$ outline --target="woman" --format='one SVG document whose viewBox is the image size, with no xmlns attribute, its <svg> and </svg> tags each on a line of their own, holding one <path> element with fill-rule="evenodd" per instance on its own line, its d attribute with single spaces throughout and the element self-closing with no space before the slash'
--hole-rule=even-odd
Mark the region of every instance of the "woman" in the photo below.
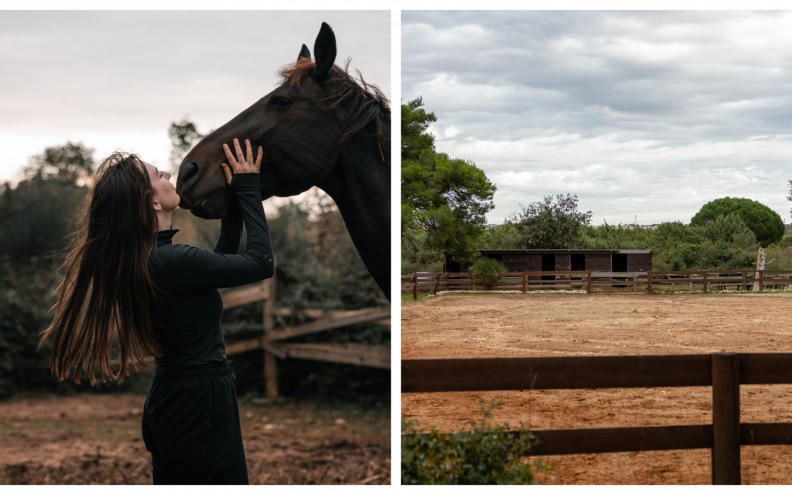
<svg viewBox="0 0 792 495">
<path fill-rule="evenodd" d="M 73 371 L 76 382 L 84 373 L 94 385 L 96 365 L 103 380 L 106 375 L 120 382 L 128 372 L 129 363 L 140 364 L 148 355 L 155 355 L 155 377 L 143 410 L 143 436 L 147 448 L 152 454 L 154 484 L 248 484 L 233 374 L 226 356 L 220 324 L 222 301 L 217 288 L 248 284 L 273 275 L 272 249 L 259 191 L 259 174 L 262 157 L 261 146 L 255 161 L 249 140 L 244 154 L 237 139 L 233 143 L 236 156 L 223 144 L 228 163 L 221 164 L 228 184 L 237 199 L 222 221 L 221 233 L 214 252 L 172 243 L 171 218 L 180 201 L 168 174 L 132 155 L 116 153 L 100 165 L 83 223 L 65 263 L 65 277 L 60 286 L 56 315 L 41 341 L 52 340 L 51 369 L 61 381 Z M 110 365 L 110 354 L 116 336 L 121 366 L 114 372 Z M 243 220 L 247 230 L 247 253 L 239 256 L 238 252 Z"/>
</svg>

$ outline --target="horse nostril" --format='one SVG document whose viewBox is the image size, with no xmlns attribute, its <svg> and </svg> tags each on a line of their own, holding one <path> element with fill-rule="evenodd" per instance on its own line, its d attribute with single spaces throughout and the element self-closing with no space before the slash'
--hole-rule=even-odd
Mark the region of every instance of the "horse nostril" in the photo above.
<svg viewBox="0 0 792 495">
<path fill-rule="evenodd" d="M 191 162 L 184 165 L 180 168 L 178 176 L 178 184 L 183 188 L 187 187 L 197 176 L 199 168 L 199 165 L 195 162 Z"/>
</svg>

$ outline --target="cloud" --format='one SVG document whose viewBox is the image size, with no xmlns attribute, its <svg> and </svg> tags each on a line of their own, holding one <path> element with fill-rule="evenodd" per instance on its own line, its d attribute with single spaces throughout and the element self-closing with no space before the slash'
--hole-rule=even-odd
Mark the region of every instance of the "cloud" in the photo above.
<svg viewBox="0 0 792 495">
<path fill-rule="evenodd" d="M 279 68 L 296 60 L 303 42 L 311 48 L 321 23 L 326 20 L 333 28 L 337 37 L 339 66 L 351 57 L 350 69 L 360 69 L 366 81 L 377 84 L 390 96 L 390 13 L 386 11 L 138 11 L 0 11 L 0 107 L 0 142 L 14 145 L 4 147 L 0 162 L 0 181 L 10 179 L 32 154 L 41 153 L 45 147 L 63 145 L 69 139 L 97 149 L 97 158 L 119 147 L 135 147 L 155 154 L 143 156 L 160 167 L 167 164 L 170 147 L 167 131 L 170 123 L 188 116 L 204 132 L 220 126 L 276 87 Z"/>
<path fill-rule="evenodd" d="M 403 12 L 402 17 L 402 82 L 403 102 L 421 95 L 426 109 L 438 115 L 434 128 L 438 150 L 476 162 L 498 186 L 490 222 L 497 222 L 523 205 L 549 194 L 573 192 L 594 211 L 594 219 L 604 218 L 610 223 L 631 223 L 637 213 L 646 223 L 669 220 L 687 221 L 708 200 L 724 196 L 753 197 L 774 209 L 788 221 L 787 181 L 792 174 L 792 136 L 789 132 L 792 116 L 792 32 L 788 29 L 792 16 L 789 12 L 669 11 L 502 11 L 440 12 Z"/>
</svg>

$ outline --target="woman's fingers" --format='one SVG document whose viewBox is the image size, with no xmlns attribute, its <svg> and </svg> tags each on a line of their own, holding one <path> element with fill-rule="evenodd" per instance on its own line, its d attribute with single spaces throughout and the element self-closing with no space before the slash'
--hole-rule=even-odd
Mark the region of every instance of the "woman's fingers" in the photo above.
<svg viewBox="0 0 792 495">
<path fill-rule="evenodd" d="M 236 173 L 259 173 L 263 156 L 263 147 L 258 146 L 258 156 L 254 156 L 250 140 L 246 139 L 245 142 L 246 153 L 244 153 L 238 139 L 233 139 L 234 153 L 227 144 L 223 144 L 223 149 L 229 164 L 222 164 L 224 173 L 229 183 L 231 172 Z M 236 157 L 234 155 L 235 151 Z"/>
<path fill-rule="evenodd" d="M 232 176 L 231 170 L 228 164 L 222 162 L 221 167 L 225 176 L 227 184 L 229 185 L 231 184 Z"/>
<path fill-rule="evenodd" d="M 260 170 L 263 154 L 263 147 L 259 145 L 258 150 L 258 154 L 255 161 L 254 165 L 256 169 L 256 170 Z"/>
<path fill-rule="evenodd" d="M 246 161 L 249 165 L 253 165 L 253 157 L 252 146 L 250 140 L 246 139 L 245 141 L 246 147 Z"/>
<path fill-rule="evenodd" d="M 231 151 L 228 145 L 224 143 L 223 146 L 224 152 L 228 161 L 228 163 L 232 165 L 232 166 L 236 165 L 236 160 Z"/>
<path fill-rule="evenodd" d="M 245 156 L 243 152 L 238 139 L 234 139 L 233 143 L 235 148 L 236 153 L 239 164 L 242 164 L 246 162 Z"/>
</svg>

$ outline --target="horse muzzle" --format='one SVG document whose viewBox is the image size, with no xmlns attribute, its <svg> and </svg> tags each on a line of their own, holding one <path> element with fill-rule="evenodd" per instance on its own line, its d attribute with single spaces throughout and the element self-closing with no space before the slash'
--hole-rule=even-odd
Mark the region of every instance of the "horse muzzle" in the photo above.
<svg viewBox="0 0 792 495">
<path fill-rule="evenodd" d="M 198 163 L 192 161 L 183 163 L 180 167 L 177 179 L 176 190 L 180 197 L 180 207 L 191 211 L 193 215 L 206 219 L 221 218 L 227 209 L 231 199 L 231 195 L 225 182 L 225 177 L 221 174 L 217 179 L 200 173 L 201 168 Z"/>
</svg>

